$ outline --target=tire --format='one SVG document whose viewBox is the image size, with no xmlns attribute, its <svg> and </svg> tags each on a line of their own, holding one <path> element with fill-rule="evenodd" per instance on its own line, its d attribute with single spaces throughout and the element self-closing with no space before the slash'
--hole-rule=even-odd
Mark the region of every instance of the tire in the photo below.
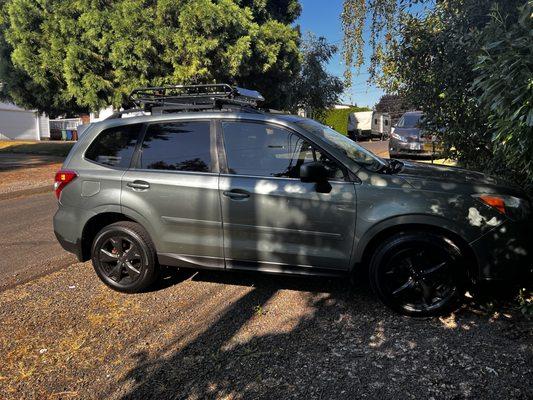
<svg viewBox="0 0 533 400">
<path fill-rule="evenodd" d="M 159 266 L 157 262 L 155 247 L 146 230 L 140 225 L 134 222 L 122 221 L 105 226 L 96 236 L 92 244 L 91 256 L 94 269 L 101 280 L 108 286 L 116 291 L 130 293 L 142 292 L 152 285 L 159 275 Z"/>
<path fill-rule="evenodd" d="M 388 238 L 378 246 L 371 259 L 369 269 L 369 276 L 371 288 L 383 303 L 395 311 L 405 315 L 423 317 L 442 315 L 454 309 L 464 300 L 466 281 L 466 271 L 464 258 L 459 247 L 443 235 L 427 232 L 403 232 Z"/>
</svg>

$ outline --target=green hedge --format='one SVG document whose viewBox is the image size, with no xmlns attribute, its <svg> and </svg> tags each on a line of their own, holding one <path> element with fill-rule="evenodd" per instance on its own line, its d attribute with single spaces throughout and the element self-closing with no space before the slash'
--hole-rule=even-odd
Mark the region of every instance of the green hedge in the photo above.
<svg viewBox="0 0 533 400">
<path fill-rule="evenodd" d="M 330 126 L 337 131 L 347 136 L 348 117 L 350 113 L 362 111 L 371 111 L 371 109 L 367 107 L 352 107 L 345 109 L 334 109 L 326 110 L 315 117 L 315 119 L 326 125 Z"/>
</svg>

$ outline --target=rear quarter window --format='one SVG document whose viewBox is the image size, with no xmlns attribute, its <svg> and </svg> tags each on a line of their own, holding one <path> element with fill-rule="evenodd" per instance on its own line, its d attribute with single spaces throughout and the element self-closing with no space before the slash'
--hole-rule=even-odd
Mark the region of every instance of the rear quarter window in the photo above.
<svg viewBox="0 0 533 400">
<path fill-rule="evenodd" d="M 122 168 L 128 168 L 132 158 L 142 126 L 142 124 L 134 124 L 105 129 L 94 140 L 88 148 L 85 154 L 85 158 L 99 164 Z"/>
</svg>

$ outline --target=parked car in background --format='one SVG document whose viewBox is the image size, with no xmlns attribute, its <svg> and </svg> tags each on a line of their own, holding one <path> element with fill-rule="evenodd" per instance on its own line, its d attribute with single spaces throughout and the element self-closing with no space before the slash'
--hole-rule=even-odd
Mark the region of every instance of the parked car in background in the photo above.
<svg viewBox="0 0 533 400">
<path fill-rule="evenodd" d="M 405 112 L 396 125 L 392 129 L 390 136 L 389 149 L 390 158 L 399 158 L 407 156 L 436 156 L 441 150 L 441 146 L 437 139 L 436 135 L 424 131 L 420 126 L 423 116 L 423 112 L 419 111 Z"/>
<path fill-rule="evenodd" d="M 150 106 L 152 115 L 123 119 L 111 119 L 90 125 L 73 148 L 54 180 L 59 206 L 54 218 L 54 230 L 61 245 L 82 261 L 91 260 L 101 281 L 117 291 L 134 292 L 144 290 L 157 279 L 160 265 L 184 268 L 255 271 L 276 274 L 369 277 L 371 286 L 380 299 L 395 311 L 418 317 L 443 313 L 461 303 L 468 286 L 478 280 L 511 280 L 528 274 L 531 263 L 531 205 L 524 191 L 492 177 L 467 170 L 382 159 L 336 131 L 313 120 L 292 115 L 272 114 L 258 110 L 252 103 L 262 100 L 260 94 L 225 85 L 205 85 L 138 89 L 132 96 L 136 105 Z M 401 129 L 419 119 L 413 113 L 404 116 Z"/>
</svg>

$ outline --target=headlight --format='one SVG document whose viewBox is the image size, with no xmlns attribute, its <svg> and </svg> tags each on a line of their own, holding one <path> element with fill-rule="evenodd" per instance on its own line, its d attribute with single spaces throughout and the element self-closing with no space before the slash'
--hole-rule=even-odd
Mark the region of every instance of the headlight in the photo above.
<svg viewBox="0 0 533 400">
<path fill-rule="evenodd" d="M 521 220 L 527 218 L 530 213 L 530 204 L 528 200 L 508 195 L 492 194 L 477 194 L 471 196 L 514 220 Z"/>
<path fill-rule="evenodd" d="M 391 137 L 395 139 L 404 142 L 402 141 L 406 141 L 407 140 L 403 137 L 393 132 L 391 133 Z"/>
</svg>

